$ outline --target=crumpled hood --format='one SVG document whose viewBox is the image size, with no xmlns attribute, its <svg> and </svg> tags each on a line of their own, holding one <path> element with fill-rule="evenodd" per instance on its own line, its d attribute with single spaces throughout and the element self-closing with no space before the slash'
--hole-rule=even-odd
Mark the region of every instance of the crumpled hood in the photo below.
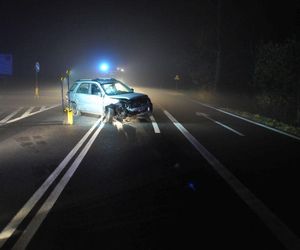
<svg viewBox="0 0 300 250">
<path fill-rule="evenodd" d="M 133 92 L 134 93 L 129 93 L 117 95 L 110 96 L 110 98 L 117 99 L 122 100 L 120 99 L 127 100 L 131 100 L 141 97 L 149 97 L 146 95 L 141 93 L 137 93 Z"/>
</svg>

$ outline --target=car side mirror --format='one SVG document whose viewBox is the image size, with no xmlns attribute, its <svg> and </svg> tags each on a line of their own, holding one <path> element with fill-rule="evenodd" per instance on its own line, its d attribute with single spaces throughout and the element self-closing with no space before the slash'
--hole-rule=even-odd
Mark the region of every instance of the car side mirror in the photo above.
<svg viewBox="0 0 300 250">
<path fill-rule="evenodd" d="M 134 88 L 130 88 L 131 92 L 134 92 Z"/>
</svg>

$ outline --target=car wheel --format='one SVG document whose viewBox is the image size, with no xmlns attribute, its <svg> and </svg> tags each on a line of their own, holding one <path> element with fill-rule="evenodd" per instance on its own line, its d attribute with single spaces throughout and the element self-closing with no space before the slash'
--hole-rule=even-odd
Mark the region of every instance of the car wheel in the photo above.
<svg viewBox="0 0 300 250">
<path fill-rule="evenodd" d="M 112 123 L 114 114 L 114 109 L 109 107 L 107 110 L 106 117 L 106 122 L 111 123 Z"/>
<path fill-rule="evenodd" d="M 76 116 L 74 117 L 79 116 L 81 115 L 81 113 L 77 108 L 77 104 L 73 102 L 71 104 L 71 108 L 73 112 L 73 116 Z"/>
</svg>

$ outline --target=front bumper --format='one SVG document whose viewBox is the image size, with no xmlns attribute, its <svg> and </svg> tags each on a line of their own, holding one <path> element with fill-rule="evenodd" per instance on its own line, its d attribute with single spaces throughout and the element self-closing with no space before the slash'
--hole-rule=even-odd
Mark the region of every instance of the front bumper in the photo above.
<svg viewBox="0 0 300 250">
<path fill-rule="evenodd" d="M 153 106 L 152 103 L 138 107 L 132 108 L 126 108 L 127 112 L 128 117 L 129 116 L 138 115 L 151 114 L 153 110 Z"/>
</svg>

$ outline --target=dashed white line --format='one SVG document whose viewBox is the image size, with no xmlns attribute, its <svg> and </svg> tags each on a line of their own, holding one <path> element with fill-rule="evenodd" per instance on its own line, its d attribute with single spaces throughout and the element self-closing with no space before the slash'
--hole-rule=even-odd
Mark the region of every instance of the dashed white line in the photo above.
<svg viewBox="0 0 300 250">
<path fill-rule="evenodd" d="M 292 250 L 296 250 L 300 249 L 300 241 L 297 235 L 295 234 L 261 201 L 243 184 L 216 158 L 187 130 L 167 111 L 163 110 L 166 115 L 178 129 L 195 148 L 209 163 L 213 168 L 226 182 L 248 206 L 264 223 L 277 238 L 287 249 Z"/>
<path fill-rule="evenodd" d="M 88 142 L 68 170 L 44 203 L 31 221 L 23 232 L 20 237 L 17 241 L 12 249 L 15 250 L 25 249 L 36 232 L 52 208 L 60 195 L 77 169 L 93 143 L 104 126 L 104 123 L 102 123 L 92 136 Z"/>
<path fill-rule="evenodd" d="M 76 145 L 52 173 L 32 196 L 17 213 L 8 224 L 0 233 L 0 249 L 4 244 L 11 236 L 15 231 L 20 224 L 25 218 L 44 194 L 50 186 L 55 180 L 62 171 L 73 157 L 94 130 L 99 124 L 103 119 L 98 119 L 95 123 L 90 129 Z"/>
<path fill-rule="evenodd" d="M 221 126 L 240 136 L 244 136 L 245 135 L 232 128 L 224 124 L 213 119 L 206 114 L 204 113 L 196 112 L 197 117 L 198 116 L 202 116 L 208 119 Z"/>
<path fill-rule="evenodd" d="M 160 133 L 160 130 L 156 121 L 155 122 L 155 117 L 154 119 L 153 115 L 150 115 L 150 119 L 152 123 L 153 128 L 155 133 Z"/>
<path fill-rule="evenodd" d="M 7 121 L 10 119 L 23 109 L 23 107 L 21 107 L 19 108 L 10 114 L 8 115 L 0 121 L 0 124 L 4 124 L 8 122 Z"/>
</svg>

